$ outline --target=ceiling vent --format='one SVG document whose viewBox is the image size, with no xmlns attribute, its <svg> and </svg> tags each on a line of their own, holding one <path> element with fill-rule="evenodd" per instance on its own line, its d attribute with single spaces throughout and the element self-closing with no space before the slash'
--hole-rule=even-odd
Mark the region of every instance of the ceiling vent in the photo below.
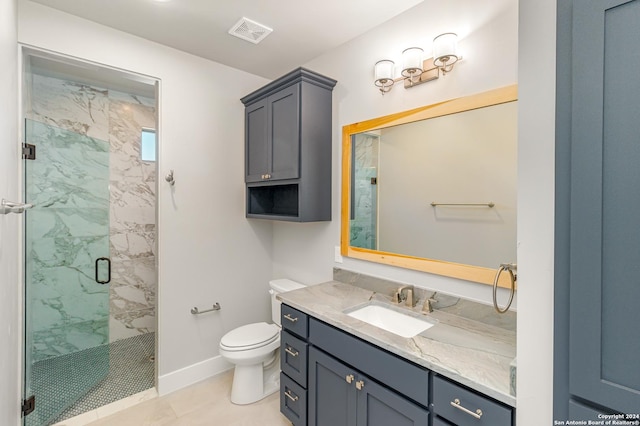
<svg viewBox="0 0 640 426">
<path fill-rule="evenodd" d="M 243 17 L 229 30 L 229 34 L 250 42 L 256 44 L 263 40 L 268 35 L 274 30 L 249 19 Z"/>
</svg>

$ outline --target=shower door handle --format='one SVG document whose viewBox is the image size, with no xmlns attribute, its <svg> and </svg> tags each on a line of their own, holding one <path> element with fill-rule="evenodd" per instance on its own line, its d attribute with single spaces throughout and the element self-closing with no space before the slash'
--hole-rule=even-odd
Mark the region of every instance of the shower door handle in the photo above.
<svg viewBox="0 0 640 426">
<path fill-rule="evenodd" d="M 110 282 L 111 280 L 111 262 L 109 258 L 105 257 L 101 257 L 96 259 L 95 264 L 95 281 L 100 284 L 106 284 Z M 107 278 L 106 280 L 100 280 L 99 275 L 99 265 L 101 261 L 106 261 L 107 263 L 107 269 L 108 273 Z"/>
</svg>

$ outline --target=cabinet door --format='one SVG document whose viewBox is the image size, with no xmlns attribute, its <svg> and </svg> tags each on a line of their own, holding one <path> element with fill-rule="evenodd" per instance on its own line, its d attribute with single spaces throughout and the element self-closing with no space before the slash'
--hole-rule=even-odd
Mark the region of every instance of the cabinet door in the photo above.
<svg viewBox="0 0 640 426">
<path fill-rule="evenodd" d="M 355 375 L 354 370 L 322 352 L 314 347 L 309 347 L 308 406 L 308 426 L 356 426 L 356 400 Z"/>
<path fill-rule="evenodd" d="M 270 151 L 270 147 L 268 139 L 268 115 L 267 98 L 248 106 L 245 110 L 245 182 L 258 182 L 264 180 L 264 175 L 268 173 L 269 167 Z"/>
<path fill-rule="evenodd" d="M 640 190 L 640 144 L 637 139 L 640 134 L 640 80 L 637 73 L 640 66 L 640 0 L 585 0 L 573 2 L 573 73 L 571 149 L 570 262 L 570 318 L 569 385 L 570 393 L 621 413 L 637 413 L 640 406 L 640 369 L 638 365 L 640 350 L 640 310 L 637 305 L 640 298 Z"/>
<path fill-rule="evenodd" d="M 269 138 L 271 142 L 270 175 L 269 180 L 299 179 L 300 149 L 300 98 L 299 94 L 300 86 L 296 84 L 280 91 L 268 98 L 269 111 L 270 115 Z"/>
<path fill-rule="evenodd" d="M 428 426 L 429 413 L 426 409 L 415 404 L 395 393 L 385 388 L 365 376 L 361 375 L 357 378 L 357 426 Z"/>
</svg>

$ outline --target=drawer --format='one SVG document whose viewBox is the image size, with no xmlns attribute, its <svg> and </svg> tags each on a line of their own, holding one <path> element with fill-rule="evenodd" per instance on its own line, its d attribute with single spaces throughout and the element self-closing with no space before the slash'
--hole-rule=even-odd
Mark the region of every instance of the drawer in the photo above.
<svg viewBox="0 0 640 426">
<path fill-rule="evenodd" d="M 280 354 L 281 370 L 305 389 L 307 386 L 307 370 L 308 348 L 308 344 L 284 330 L 281 333 L 281 345 Z"/>
<path fill-rule="evenodd" d="M 508 426 L 512 425 L 512 409 L 497 402 L 486 396 L 479 394 L 460 385 L 449 381 L 439 376 L 434 376 L 433 383 L 433 404 L 432 409 L 434 413 L 455 424 L 461 426 L 471 425 L 486 426 Z"/>
<path fill-rule="evenodd" d="M 452 424 L 441 418 L 437 416 L 434 416 L 433 419 L 432 426 L 451 426 Z"/>
<path fill-rule="evenodd" d="M 280 412 L 290 420 L 294 426 L 307 426 L 307 391 L 282 372 L 280 375 Z"/>
<path fill-rule="evenodd" d="M 421 367 L 362 340 L 354 336 L 337 329 L 314 318 L 309 319 L 309 342 L 360 371 L 382 383 L 399 393 L 410 398 L 423 406 L 428 407 L 429 395 L 429 371 Z"/>
<path fill-rule="evenodd" d="M 305 339 L 308 337 L 308 316 L 305 314 L 287 305 L 283 304 L 281 306 L 281 326 L 292 333 Z"/>
</svg>

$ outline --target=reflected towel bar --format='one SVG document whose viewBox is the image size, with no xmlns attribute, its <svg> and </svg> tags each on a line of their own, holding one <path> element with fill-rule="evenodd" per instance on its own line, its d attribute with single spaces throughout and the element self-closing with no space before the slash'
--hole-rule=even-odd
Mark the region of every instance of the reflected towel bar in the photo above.
<svg viewBox="0 0 640 426">
<path fill-rule="evenodd" d="M 221 307 L 219 303 L 217 302 L 211 307 L 213 308 L 201 311 L 196 307 L 194 307 L 190 310 L 191 314 L 196 315 L 197 315 L 213 311 L 217 311 L 221 309 Z"/>
<path fill-rule="evenodd" d="M 438 206 L 485 206 L 491 208 L 492 208 L 496 205 L 492 202 L 484 203 L 441 203 L 431 202 L 431 206 L 435 207 Z"/>
</svg>

